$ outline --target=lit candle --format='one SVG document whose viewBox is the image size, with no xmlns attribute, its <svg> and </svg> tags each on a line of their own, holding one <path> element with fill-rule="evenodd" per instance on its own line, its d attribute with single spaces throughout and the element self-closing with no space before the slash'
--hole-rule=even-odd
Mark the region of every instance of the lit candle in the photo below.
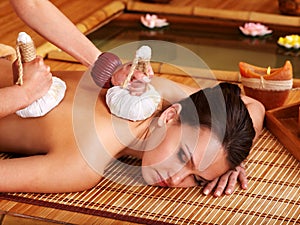
<svg viewBox="0 0 300 225">
<path fill-rule="evenodd" d="M 269 66 L 268 65 L 267 71 L 267 75 L 270 75 L 271 71 L 271 67 Z"/>
<path fill-rule="evenodd" d="M 263 103 L 267 110 L 278 107 L 284 104 L 285 101 L 293 84 L 293 75 L 291 62 L 287 61 L 283 67 L 271 69 L 270 65 L 267 69 L 265 68 L 259 67 L 242 62 L 239 63 L 239 67 L 241 76 L 241 80 L 246 94 L 247 95 L 258 100 Z"/>
</svg>

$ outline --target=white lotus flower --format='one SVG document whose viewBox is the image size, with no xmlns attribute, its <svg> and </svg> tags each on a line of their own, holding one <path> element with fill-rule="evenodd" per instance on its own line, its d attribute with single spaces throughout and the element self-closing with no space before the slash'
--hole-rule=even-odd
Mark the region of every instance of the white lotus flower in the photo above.
<svg viewBox="0 0 300 225">
<path fill-rule="evenodd" d="M 141 16 L 141 18 L 140 19 L 142 24 L 146 27 L 150 29 L 159 28 L 166 26 L 170 25 L 169 24 L 166 20 L 165 18 L 158 18 L 158 16 L 154 14 L 153 15 L 147 14 L 145 16 Z"/>
<path fill-rule="evenodd" d="M 244 35 L 256 37 L 254 36 L 262 36 L 273 33 L 272 32 L 272 30 L 269 30 L 268 27 L 259 23 L 245 23 L 243 27 L 241 25 L 239 28 Z"/>
</svg>

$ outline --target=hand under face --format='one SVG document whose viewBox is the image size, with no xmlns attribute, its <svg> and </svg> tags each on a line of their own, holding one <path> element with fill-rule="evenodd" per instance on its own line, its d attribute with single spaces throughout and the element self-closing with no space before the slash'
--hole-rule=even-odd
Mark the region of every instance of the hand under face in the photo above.
<svg viewBox="0 0 300 225">
<path fill-rule="evenodd" d="M 206 185 L 203 191 L 204 194 L 207 195 L 211 193 L 216 197 L 220 197 L 223 194 L 229 195 L 233 193 L 237 182 L 239 180 L 242 189 L 246 190 L 248 186 L 248 182 L 247 177 L 243 163 L 241 165 L 237 166 L 234 170 L 230 170 L 226 172 L 226 173 L 210 182 Z"/>
</svg>

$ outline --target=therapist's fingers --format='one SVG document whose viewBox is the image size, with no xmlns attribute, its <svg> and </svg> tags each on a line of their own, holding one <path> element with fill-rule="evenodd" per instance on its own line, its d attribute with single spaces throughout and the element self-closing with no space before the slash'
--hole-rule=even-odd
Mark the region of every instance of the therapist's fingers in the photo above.
<svg viewBox="0 0 300 225">
<path fill-rule="evenodd" d="M 148 84 L 150 81 L 150 79 L 146 76 L 145 76 L 138 79 L 134 79 L 134 80 L 130 82 L 130 84 L 128 88 L 131 95 L 139 96 L 146 92 L 148 88 Z"/>
</svg>

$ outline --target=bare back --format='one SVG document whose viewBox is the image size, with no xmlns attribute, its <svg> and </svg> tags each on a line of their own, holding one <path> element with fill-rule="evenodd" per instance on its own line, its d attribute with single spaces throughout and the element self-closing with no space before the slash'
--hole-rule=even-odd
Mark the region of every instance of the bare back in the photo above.
<svg viewBox="0 0 300 225">
<path fill-rule="evenodd" d="M 10 115 L 0 120 L 0 145 L 1 151 L 6 151 L 6 150 L 24 153 L 45 153 L 56 148 L 61 144 L 66 145 L 74 142 L 72 127 L 72 109 L 74 90 L 79 79 L 82 73 L 77 72 L 71 74 L 67 73 L 63 78 L 66 82 L 68 87 L 66 93 L 64 100 L 55 108 L 49 113 L 43 117 L 33 118 L 27 118 L 25 119 L 20 117 L 15 114 Z"/>
<path fill-rule="evenodd" d="M 114 124 L 119 121 L 124 121 L 111 115 L 105 103 L 105 90 L 100 93 L 97 98 L 95 104 L 94 118 L 87 118 L 93 121 L 95 129 L 86 129 L 85 136 L 87 140 L 85 143 L 87 148 L 97 149 L 99 147 L 89 142 L 89 138 L 95 131 L 99 141 L 105 148 L 106 153 L 110 155 L 110 159 L 101 155 L 97 158 L 91 155 L 100 166 L 96 169 L 91 166 L 88 159 L 82 153 L 75 135 L 73 123 L 74 115 L 74 96 L 78 90 L 78 84 L 82 76 L 83 72 L 55 72 L 54 75 L 63 79 L 67 85 L 66 95 L 61 103 L 45 116 L 38 118 L 21 118 L 14 114 L 1 119 L 0 122 L 0 152 L 13 152 L 32 155 L 33 156 L 12 160 L 5 160 L 1 162 L 5 171 L 0 171 L 0 177 L 5 177 L 6 183 L 1 182 L 0 191 L 26 191 L 49 192 L 75 191 L 88 189 L 97 183 L 101 178 L 105 167 L 112 157 L 113 157 L 126 147 L 126 143 L 121 142 L 117 135 Z M 129 124 L 130 130 L 134 130 L 140 124 L 126 121 L 126 124 Z M 20 180 L 19 176 L 31 178 L 27 180 Z M 85 119 L 84 107 L 81 118 Z M 87 127 L 82 123 L 82 129 Z M 18 171 L 17 174 L 13 171 Z M 133 140 L 126 140 L 129 142 Z"/>
</svg>

